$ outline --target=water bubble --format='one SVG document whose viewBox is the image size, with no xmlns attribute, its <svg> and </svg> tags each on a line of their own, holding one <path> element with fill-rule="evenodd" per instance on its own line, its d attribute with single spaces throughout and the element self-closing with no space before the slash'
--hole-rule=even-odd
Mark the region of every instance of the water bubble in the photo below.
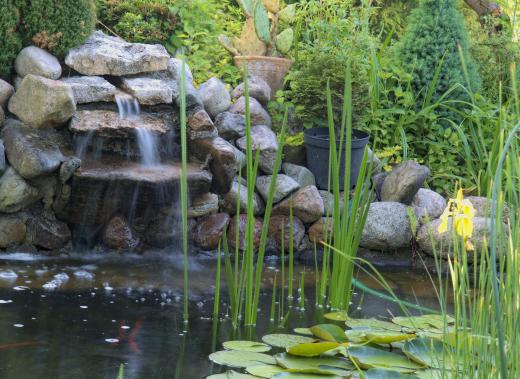
<svg viewBox="0 0 520 379">
<path fill-rule="evenodd" d="M 124 325 L 125 326 L 121 326 L 121 329 L 129 329 L 132 327 L 128 326 Z"/>
<path fill-rule="evenodd" d="M 18 328 L 22 328 L 25 326 L 22 324 L 13 324 L 14 327 Z"/>
<path fill-rule="evenodd" d="M 0 304 L 8 304 L 14 302 L 11 300 L 0 300 Z"/>
<path fill-rule="evenodd" d="M 80 308 L 82 309 L 86 309 L 89 307 L 86 305 L 80 305 Z"/>
<path fill-rule="evenodd" d="M 13 280 L 17 279 L 18 275 L 12 270 L 8 269 L 9 270 L 0 270 L 0 279 L 7 280 Z"/>
<path fill-rule="evenodd" d="M 46 269 L 37 269 L 36 271 L 35 269 L 35 273 L 37 276 L 41 276 L 47 273 L 49 271 Z"/>
<path fill-rule="evenodd" d="M 22 291 L 29 290 L 30 288 L 26 286 L 17 286 L 13 287 L 13 290 L 18 291 Z"/>
<path fill-rule="evenodd" d="M 42 285 L 42 288 L 46 290 L 54 290 L 62 283 L 56 280 L 52 280 L 52 281 L 46 283 Z M 44 297 L 43 294 L 42 297 Z"/>
<path fill-rule="evenodd" d="M 113 338 L 109 338 L 105 339 L 105 342 L 110 343 L 118 343 L 119 341 L 119 339 Z"/>
<path fill-rule="evenodd" d="M 60 273 L 53 276 L 55 280 L 62 282 L 65 282 L 69 280 L 69 275 L 65 273 Z"/>
<path fill-rule="evenodd" d="M 80 279 L 87 280 L 93 280 L 94 276 L 95 275 L 90 272 L 85 270 L 74 271 L 74 276 Z"/>
</svg>

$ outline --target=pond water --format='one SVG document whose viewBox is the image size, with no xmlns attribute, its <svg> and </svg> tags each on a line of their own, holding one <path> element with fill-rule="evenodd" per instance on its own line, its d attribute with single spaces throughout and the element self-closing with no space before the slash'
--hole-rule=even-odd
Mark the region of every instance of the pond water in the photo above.
<svg viewBox="0 0 520 379">
<path fill-rule="evenodd" d="M 182 257 L 161 255 L 131 256 L 90 255 L 62 258 L 47 258 L 21 254 L 0 255 L 0 379 L 116 378 L 120 364 L 125 363 L 125 378 L 202 378 L 212 373 L 222 372 L 223 368 L 211 364 L 207 357 L 214 349 L 219 350 L 224 340 L 245 338 L 244 332 L 234 332 L 225 316 L 227 312 L 226 289 L 221 289 L 221 321 L 215 325 L 212 320 L 215 274 L 215 259 L 198 259 L 190 264 L 190 321 L 187 333 L 182 320 Z M 300 311 L 295 300 L 285 329 L 275 327 L 269 323 L 272 294 L 271 290 L 273 275 L 278 266 L 278 260 L 267 261 L 258 324 L 251 333 L 256 340 L 268 333 L 309 326 L 323 321 L 323 310 L 315 308 L 313 291 L 315 280 L 312 272 L 302 266 L 295 267 L 295 279 L 305 269 L 305 312 Z M 384 271 L 385 277 L 399 298 L 437 309 L 437 302 L 430 278 L 420 271 Z M 353 300 L 353 317 L 401 315 L 399 305 L 356 291 Z M 364 274 L 357 277 L 367 285 L 377 289 L 377 284 Z"/>
</svg>

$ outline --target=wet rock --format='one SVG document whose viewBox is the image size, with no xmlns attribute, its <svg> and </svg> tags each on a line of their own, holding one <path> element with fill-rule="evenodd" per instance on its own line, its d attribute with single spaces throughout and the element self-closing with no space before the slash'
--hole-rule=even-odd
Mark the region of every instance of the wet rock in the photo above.
<svg viewBox="0 0 520 379">
<path fill-rule="evenodd" d="M 71 239 L 71 232 L 67 224 L 58 220 L 46 218 L 42 216 L 34 217 L 29 218 L 27 223 L 28 239 L 33 245 L 46 250 L 57 250 L 63 248 Z"/>
<path fill-rule="evenodd" d="M 242 215 L 235 216 L 230 220 L 228 234 L 228 242 L 231 249 L 235 249 L 237 247 L 236 243 L 237 237 L 238 234 L 238 246 L 239 250 L 243 251 L 247 248 L 246 237 L 247 219 L 247 215 L 241 214 Z M 258 219 L 254 219 L 254 225 L 253 244 L 254 250 L 258 249 L 260 243 L 262 224 Z"/>
<path fill-rule="evenodd" d="M 2 140 L 0 140 L 0 176 L 4 173 L 7 168 L 7 166 L 5 156 L 5 149 L 4 144 Z"/>
<path fill-rule="evenodd" d="M 61 183 L 65 183 L 71 179 L 73 174 L 81 167 L 81 159 L 80 159 L 76 157 L 70 157 L 65 161 L 61 164 L 59 172 L 59 178 L 61 182 Z"/>
<path fill-rule="evenodd" d="M 410 223 L 407 212 L 407 207 L 403 204 L 395 202 L 373 202 L 370 206 L 365 226 L 361 237 L 360 246 L 369 249 L 387 251 L 408 247 L 412 238 L 412 233 Z"/>
<path fill-rule="evenodd" d="M 210 169 L 213 174 L 212 191 L 218 194 L 224 194 L 230 191 L 231 185 L 238 169 L 238 164 L 234 150 L 230 143 L 219 137 L 212 139 L 201 139 L 193 141 L 190 145 L 192 152 L 199 160 L 209 162 Z"/>
<path fill-rule="evenodd" d="M 288 176 L 282 174 L 278 174 L 276 178 L 276 183 L 274 192 L 273 197 L 273 205 L 279 202 L 300 188 L 300 186 L 295 180 Z M 265 201 L 267 201 L 269 197 L 269 190 L 271 185 L 272 179 L 272 175 L 267 176 L 259 176 L 256 181 L 256 189 Z"/>
<path fill-rule="evenodd" d="M 152 221 L 148 226 L 145 235 L 146 242 L 153 247 L 161 248 L 170 247 L 177 243 L 182 244 L 182 228 L 179 220 L 181 215 L 176 215 L 176 216 L 160 214 L 158 218 Z"/>
<path fill-rule="evenodd" d="M 307 186 L 302 188 L 275 206 L 272 212 L 273 215 L 289 215 L 292 206 L 293 214 L 306 224 L 309 224 L 314 222 L 321 218 L 324 213 L 324 205 L 323 200 L 316 186 Z"/>
<path fill-rule="evenodd" d="M 15 216 L 0 216 L 0 248 L 4 249 L 9 247 L 23 243 L 25 238 L 26 232 L 26 226 L 22 218 Z"/>
<path fill-rule="evenodd" d="M 212 214 L 218 212 L 219 206 L 219 202 L 218 195 L 211 193 L 206 193 L 196 198 L 189 204 L 188 211 L 188 218 L 197 218 Z"/>
<path fill-rule="evenodd" d="M 60 126 L 70 119 L 76 110 L 76 105 L 73 92 L 70 86 L 63 82 L 49 79 L 33 75 L 26 75 L 17 91 L 9 100 L 9 111 L 16 115 L 22 121 L 30 126 L 37 128 Z"/>
<path fill-rule="evenodd" d="M 266 105 L 271 99 L 271 89 L 269 85 L 261 78 L 257 76 L 250 76 L 248 79 L 248 84 L 249 96 L 259 101 L 261 104 Z M 231 95 L 233 99 L 237 99 L 245 95 L 244 84 L 245 83 L 241 83 L 232 91 Z"/>
<path fill-rule="evenodd" d="M 115 250 L 131 250 L 136 248 L 139 244 L 139 239 L 134 234 L 133 230 L 128 224 L 125 219 L 119 216 L 114 216 L 109 222 L 106 226 L 103 235 L 103 243 L 108 247 Z"/>
<path fill-rule="evenodd" d="M 272 174 L 273 172 L 278 150 L 278 142 L 275 134 L 268 126 L 262 125 L 259 125 L 252 127 L 251 132 L 252 146 L 254 154 L 259 150 L 259 166 L 262 171 L 268 174 Z M 247 146 L 246 142 L 246 137 L 242 137 L 236 141 L 237 146 L 241 151 L 246 152 Z"/>
<path fill-rule="evenodd" d="M 76 71 L 82 74 L 91 76 L 100 75 L 124 76 L 146 72 L 166 70 L 170 57 L 165 48 L 161 45 L 151 45 L 136 43 L 129 43 L 120 38 L 106 35 L 100 31 L 95 31 L 87 40 L 84 44 L 69 51 L 65 59 L 65 63 Z"/>
<path fill-rule="evenodd" d="M 10 166 L 0 178 L 0 212 L 7 213 L 15 213 L 31 205 L 39 199 L 39 195 L 38 190 L 30 185 Z"/>
<path fill-rule="evenodd" d="M 15 92 L 15 90 L 13 86 L 9 83 L 1 79 L 0 80 L 0 107 L 3 107 L 7 105 L 8 101 L 10 98 Z"/>
<path fill-rule="evenodd" d="M 449 256 L 453 257 L 454 243 L 453 234 L 453 223 L 451 217 L 448 222 L 448 229 L 446 233 L 441 234 L 437 231 L 442 220 L 438 219 L 434 220 L 424 225 L 418 230 L 417 239 L 418 244 L 421 250 L 432 256 L 436 254 L 444 258 Z M 470 239 L 478 255 L 485 246 L 489 246 L 490 236 L 490 232 L 492 221 L 491 219 L 482 217 L 475 217 L 473 221 L 473 235 Z M 475 254 L 467 254 L 468 261 L 472 262 Z M 503 225 L 505 231 L 507 229 L 506 225 Z"/>
<path fill-rule="evenodd" d="M 316 186 L 315 178 L 311 171 L 306 167 L 293 164 L 289 163 L 282 163 L 282 172 L 296 181 L 302 187 L 312 185 Z"/>
<path fill-rule="evenodd" d="M 285 144 L 283 150 L 284 158 L 284 162 L 286 162 L 302 166 L 306 166 L 306 150 L 304 145 L 289 145 Z"/>
<path fill-rule="evenodd" d="M 188 65 L 184 65 L 185 69 L 185 77 L 186 107 L 189 108 L 197 106 L 202 108 L 203 104 L 199 96 L 198 92 L 195 88 L 193 84 L 193 76 L 190 69 L 189 69 Z M 180 106 L 180 88 L 182 64 L 182 60 L 173 58 L 168 61 L 167 70 L 171 78 L 175 81 L 177 89 L 174 93 L 173 97 L 177 105 Z"/>
<path fill-rule="evenodd" d="M 192 231 L 192 236 L 193 240 L 198 247 L 204 250 L 213 250 L 217 249 L 219 243 L 230 221 L 230 216 L 226 213 L 217 213 L 219 214 L 209 215 L 198 220 L 197 224 Z"/>
<path fill-rule="evenodd" d="M 21 50 L 15 61 L 15 69 L 18 75 L 22 78 L 29 74 L 36 75 L 55 80 L 60 78 L 62 73 L 62 69 L 58 59 L 48 52 L 35 46 L 28 46 Z"/>
<path fill-rule="evenodd" d="M 279 215 L 275 215 L 270 218 L 269 227 L 269 233 L 276 241 L 279 247 L 281 248 L 283 237 L 284 251 L 289 251 L 291 239 L 291 224 L 289 216 Z M 301 220 L 296 217 L 293 217 L 292 228 L 292 241 L 294 250 L 296 251 L 300 245 L 305 235 L 305 227 Z"/>
<path fill-rule="evenodd" d="M 14 120 L 9 120 L 6 124 L 1 133 L 5 146 L 7 158 L 10 163 L 23 178 L 28 179 L 32 179 L 44 175 L 50 174 L 58 170 L 61 163 L 65 158 L 57 145 L 49 139 L 45 138 L 40 131 L 29 127 L 18 121 Z"/>
<path fill-rule="evenodd" d="M 321 241 L 330 241 L 333 231 L 333 221 L 332 217 L 322 217 L 308 228 L 308 236 L 311 242 L 319 245 Z"/>
<path fill-rule="evenodd" d="M 485 197 L 473 196 L 469 196 L 464 199 L 469 200 L 472 204 L 475 210 L 475 217 L 491 217 L 491 206 L 492 202 Z M 506 223 L 510 215 L 510 211 L 508 206 L 504 204 L 501 210 L 503 217 L 503 221 Z M 495 210 L 498 212 L 498 209 Z"/>
<path fill-rule="evenodd" d="M 398 202 L 409 205 L 412 201 L 415 195 L 430 175 L 430 171 L 428 167 L 420 165 L 413 161 L 408 161 L 398 165 L 388 174 L 383 183 L 381 191 L 381 200 L 385 202 Z"/>
<path fill-rule="evenodd" d="M 383 184 L 385 180 L 389 173 L 390 172 L 383 172 L 372 176 L 372 183 L 374 187 L 376 197 L 378 201 L 381 201 L 381 193 Z"/>
<path fill-rule="evenodd" d="M 33 187 L 37 189 L 39 194 L 39 198 L 43 200 L 42 201 L 46 210 L 51 210 L 53 206 L 58 181 L 56 176 L 52 175 L 53 176 L 45 176 L 36 178 L 31 180 L 30 183 Z"/>
<path fill-rule="evenodd" d="M 422 223 L 433 220 L 439 217 L 443 212 L 447 205 L 447 201 L 439 194 L 431 190 L 427 189 L 421 188 L 414 197 L 411 205 L 415 212 L 418 221 Z"/>
<path fill-rule="evenodd" d="M 213 138 L 217 137 L 218 133 L 210 117 L 204 109 L 199 109 L 188 116 L 187 124 L 188 126 L 188 132 L 191 140 Z"/>
<path fill-rule="evenodd" d="M 167 81 L 144 76 L 146 77 L 141 77 L 123 78 L 121 84 L 121 88 L 139 100 L 139 104 L 145 105 L 168 104 L 173 103 L 173 90 Z"/>
<path fill-rule="evenodd" d="M 324 205 L 324 216 L 332 216 L 334 211 L 334 196 L 331 192 L 324 190 L 319 190 L 320 195 L 322 198 Z M 341 193 L 340 198 L 340 212 L 343 212 L 344 204 L 344 193 Z"/>
<path fill-rule="evenodd" d="M 62 81 L 69 85 L 73 92 L 76 103 L 81 104 L 97 102 L 109 102 L 114 101 L 114 96 L 116 92 L 116 87 L 100 76 L 73 76 L 71 77 L 63 78 Z"/>
<path fill-rule="evenodd" d="M 250 109 L 251 125 L 265 125 L 270 127 L 272 122 L 271 118 L 267 112 L 258 101 L 254 98 L 250 98 Z M 229 108 L 229 112 L 232 113 L 245 115 L 245 97 L 241 97 Z"/>
<path fill-rule="evenodd" d="M 241 114 L 236 114 L 228 112 L 222 112 L 216 116 L 215 123 L 220 137 L 221 137 L 227 140 L 235 140 L 244 136 L 245 134 L 245 116 Z"/>
<path fill-rule="evenodd" d="M 237 203 L 237 198 L 239 202 L 240 212 L 247 212 L 247 203 L 248 198 L 247 193 L 247 185 L 241 184 L 238 181 L 234 180 L 231 187 L 230 191 L 220 197 L 219 202 L 220 207 L 223 211 L 228 213 L 232 215 L 236 215 Z M 253 200 L 253 207 L 255 216 L 259 216 L 263 214 L 265 210 L 264 204 L 260 196 L 254 191 Z"/>
<path fill-rule="evenodd" d="M 198 92 L 205 109 L 213 119 L 219 114 L 227 110 L 231 104 L 231 98 L 225 84 L 220 79 L 213 77 L 207 81 L 200 85 Z"/>
<path fill-rule="evenodd" d="M 245 168 L 247 164 L 247 159 L 246 154 L 245 154 L 240 150 L 233 145 L 231 145 L 233 148 L 238 166 L 238 167 L 242 169 L 241 172 L 246 172 Z"/>
</svg>

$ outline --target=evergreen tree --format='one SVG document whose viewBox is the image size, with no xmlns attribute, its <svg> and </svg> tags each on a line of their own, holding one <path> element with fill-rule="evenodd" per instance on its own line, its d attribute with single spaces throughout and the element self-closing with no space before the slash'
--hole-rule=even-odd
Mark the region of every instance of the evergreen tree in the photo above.
<svg viewBox="0 0 520 379">
<path fill-rule="evenodd" d="M 467 68 L 471 90 L 475 92 L 480 90 L 481 83 L 477 67 L 471 56 L 469 49 L 468 33 L 463 16 L 459 9 L 459 0 L 421 0 L 419 5 L 410 15 L 406 32 L 397 45 L 396 49 L 397 57 L 408 72 L 413 73 L 413 88 L 416 94 L 420 94 L 418 107 L 422 103 L 431 84 L 441 61 L 443 62 L 439 77 L 432 95 L 433 103 L 457 83 L 468 87 L 458 49 L 459 45 Z M 448 99 L 467 100 L 468 96 L 463 89 L 458 89 L 450 95 Z M 444 116 L 453 116 L 446 112 Z"/>
</svg>

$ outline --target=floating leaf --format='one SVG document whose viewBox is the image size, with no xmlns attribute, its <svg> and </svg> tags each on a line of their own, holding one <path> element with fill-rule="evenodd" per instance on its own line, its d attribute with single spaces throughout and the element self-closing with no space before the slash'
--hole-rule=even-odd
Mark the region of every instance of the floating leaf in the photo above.
<svg viewBox="0 0 520 379">
<path fill-rule="evenodd" d="M 276 364 L 276 360 L 271 356 L 266 354 L 253 352 L 243 351 L 219 351 L 209 355 L 209 359 L 215 363 L 231 367 L 238 368 L 243 368 L 256 365 L 265 364 Z"/>
<path fill-rule="evenodd" d="M 307 357 L 314 357 L 319 356 L 329 350 L 334 349 L 341 345 L 337 342 L 320 342 L 316 343 L 310 343 L 300 344 L 293 346 L 288 349 L 288 353 L 292 355 Z"/>
<path fill-rule="evenodd" d="M 428 315 L 409 317 L 396 317 L 392 319 L 392 322 L 398 325 L 406 327 L 414 330 L 419 329 L 427 329 L 431 328 L 442 329 L 446 326 L 455 322 L 455 321 L 451 316 L 438 315 L 432 314 L 434 315 Z"/>
<path fill-rule="evenodd" d="M 292 330 L 295 332 L 295 333 L 309 336 L 313 336 L 312 331 L 308 328 L 296 328 Z"/>
<path fill-rule="evenodd" d="M 268 14 L 261 0 L 256 0 L 254 7 L 254 16 L 253 14 L 255 28 L 257 36 L 262 42 L 267 43 L 271 42 L 270 27 L 270 23 Z"/>
<path fill-rule="evenodd" d="M 347 321 L 349 318 L 347 312 L 341 311 L 340 312 L 336 312 L 328 313 L 324 315 L 325 318 L 334 321 Z"/>
<path fill-rule="evenodd" d="M 301 373 L 287 372 L 289 373 L 282 373 L 272 376 L 271 379 L 340 379 L 347 378 L 346 376 L 328 375 L 324 376 L 324 375 L 317 374 Z"/>
<path fill-rule="evenodd" d="M 355 369 L 351 362 L 344 359 L 331 357 L 312 358 L 298 357 L 283 353 L 275 356 L 277 363 L 284 368 L 285 368 L 292 372 L 306 373 L 328 375 L 341 375 L 346 376 L 351 374 L 351 370 Z"/>
<path fill-rule="evenodd" d="M 223 347 L 228 350 L 245 351 L 256 352 L 260 353 L 270 351 L 271 347 L 263 343 L 259 342 L 247 341 L 242 341 L 239 340 L 235 341 L 227 341 L 223 343 Z"/>
<path fill-rule="evenodd" d="M 262 337 L 262 341 L 272 346 L 286 349 L 299 344 L 304 343 L 310 343 L 315 341 L 315 339 L 310 337 L 298 335 L 284 334 L 270 334 Z"/>
<path fill-rule="evenodd" d="M 382 344 L 388 344 L 401 341 L 406 341 L 415 338 L 417 335 L 413 334 L 398 332 L 388 330 L 384 330 L 370 329 L 365 332 L 364 334 L 366 342 L 370 342 Z"/>
<path fill-rule="evenodd" d="M 257 377 L 266 378 L 270 378 L 279 373 L 283 373 L 288 371 L 287 370 L 279 366 L 275 365 L 256 365 L 258 366 L 254 366 L 246 368 L 246 371 L 251 374 L 256 376 Z"/>
<path fill-rule="evenodd" d="M 347 349 L 350 359 L 362 368 L 366 369 L 377 368 L 386 368 L 405 373 L 414 371 L 425 367 L 424 366 L 408 359 L 406 356 L 366 346 L 355 346 Z"/>
<path fill-rule="evenodd" d="M 337 325 L 331 324 L 321 324 L 311 327 L 310 329 L 314 336 L 326 341 L 341 342 L 347 342 L 347 339 L 345 335 L 345 331 Z"/>
<path fill-rule="evenodd" d="M 348 318 L 345 322 L 347 326 L 354 329 L 357 328 L 364 328 L 383 329 L 395 331 L 401 331 L 402 328 L 400 326 L 390 322 L 374 319 L 376 318 L 364 319 L 356 319 Z"/>
<path fill-rule="evenodd" d="M 428 369 L 429 370 L 424 370 L 416 372 L 415 375 L 420 379 L 450 379 L 455 376 L 453 376 L 449 371 L 444 370 Z"/>
<path fill-rule="evenodd" d="M 396 371 L 391 370 L 387 369 L 371 369 L 365 372 L 365 378 L 368 379 L 420 379 L 415 375 L 403 374 Z"/>
<path fill-rule="evenodd" d="M 426 338 L 418 338 L 412 341 L 408 341 L 404 344 L 403 353 L 411 359 L 425 366 L 428 366 L 434 368 L 442 368 L 446 365 L 444 363 L 450 352 L 448 346 L 437 340 Z"/>
<path fill-rule="evenodd" d="M 211 375 L 212 376 L 207 376 L 206 379 L 252 379 L 256 378 L 252 375 L 239 373 L 231 370 L 224 373 Z"/>
</svg>

